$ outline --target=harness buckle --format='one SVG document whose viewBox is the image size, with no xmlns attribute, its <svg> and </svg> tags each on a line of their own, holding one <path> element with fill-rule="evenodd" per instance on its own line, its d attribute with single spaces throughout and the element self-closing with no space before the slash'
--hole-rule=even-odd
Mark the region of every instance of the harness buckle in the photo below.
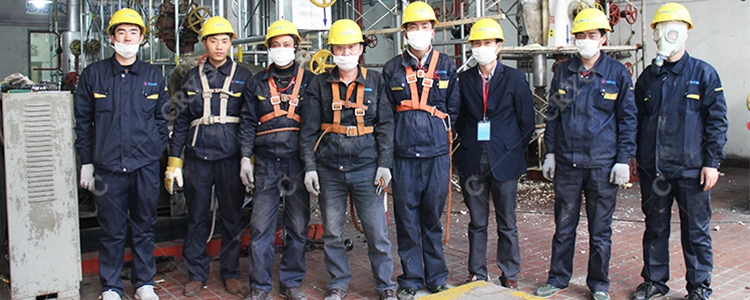
<svg viewBox="0 0 750 300">
<path fill-rule="evenodd" d="M 202 94 L 202 98 L 206 99 L 207 98 L 211 98 L 213 93 L 210 89 L 209 91 L 203 91 Z"/>
<path fill-rule="evenodd" d="M 332 102 L 332 110 L 337 111 L 338 111 L 342 110 L 343 106 L 343 102 Z"/>
<path fill-rule="evenodd" d="M 280 104 L 281 100 L 281 97 L 279 96 L 274 96 L 270 98 L 270 102 L 273 106 L 274 105 Z"/>
<path fill-rule="evenodd" d="M 347 126 L 346 129 L 346 136 L 349 137 L 358 136 L 357 129 L 357 127 L 355 126 Z"/>
<path fill-rule="evenodd" d="M 419 69 L 418 71 L 417 69 L 416 76 L 419 78 L 424 78 L 425 74 L 425 71 L 423 69 Z"/>
<path fill-rule="evenodd" d="M 434 106 L 433 105 L 429 111 L 430 115 L 431 113 L 431 116 L 435 116 L 435 114 L 437 110 L 438 109 Z"/>
<path fill-rule="evenodd" d="M 298 106 L 299 103 L 299 99 L 297 98 L 291 98 L 288 100 L 289 104 L 289 105 L 294 106 Z"/>
<path fill-rule="evenodd" d="M 432 87 L 433 83 L 434 83 L 433 79 L 429 78 L 424 78 L 422 83 L 423 87 Z"/>
<path fill-rule="evenodd" d="M 365 114 L 365 110 L 361 108 L 356 108 L 354 111 L 354 115 L 358 117 L 364 116 Z"/>
<path fill-rule="evenodd" d="M 406 79 L 407 83 L 415 83 L 417 80 L 417 76 L 414 74 L 410 74 L 406 76 Z"/>
</svg>

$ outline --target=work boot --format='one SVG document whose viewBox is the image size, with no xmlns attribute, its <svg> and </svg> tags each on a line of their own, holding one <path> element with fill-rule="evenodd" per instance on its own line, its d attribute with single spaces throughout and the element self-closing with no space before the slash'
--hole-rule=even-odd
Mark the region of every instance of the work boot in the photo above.
<svg viewBox="0 0 750 300">
<path fill-rule="evenodd" d="M 413 300 L 415 296 L 417 291 L 415 289 L 409 288 L 403 288 L 398 292 L 397 297 L 400 300 Z"/>
<path fill-rule="evenodd" d="M 548 298 L 566 290 L 568 288 L 562 288 L 554 286 L 548 283 L 545 283 L 545 284 L 538 288 L 535 292 L 537 296 L 544 298 Z"/>
<path fill-rule="evenodd" d="M 137 289 L 135 294 L 135 298 L 138 300 L 159 300 L 159 298 L 154 291 L 154 286 L 152 285 L 144 285 Z"/>
<path fill-rule="evenodd" d="M 241 292 L 243 287 L 241 283 L 238 279 L 234 278 L 230 278 L 225 281 L 225 287 L 228 293 L 233 294 L 237 294 Z"/>
<path fill-rule="evenodd" d="M 281 287 L 279 291 L 279 295 L 283 298 L 294 300 L 307 300 L 307 299 L 306 295 L 302 292 L 300 288 L 295 288 Z"/>
<path fill-rule="evenodd" d="M 637 288 L 635 293 L 631 296 L 630 300 L 650 300 L 654 298 L 662 296 L 662 294 L 659 290 L 653 283 L 649 282 L 642 282 Z"/>
<path fill-rule="evenodd" d="M 604 291 L 597 291 L 592 294 L 592 299 L 595 300 L 610 300 L 610 296 L 608 292 Z"/>
<path fill-rule="evenodd" d="M 104 291 L 101 296 L 101 299 L 104 300 L 121 300 L 121 296 L 116 292 L 112 290 L 107 290 L 109 291 Z"/>
<path fill-rule="evenodd" d="M 264 291 L 256 288 L 252 288 L 245 300 L 272 300 L 272 297 L 269 292 Z"/>
<path fill-rule="evenodd" d="M 325 300 L 343 300 L 348 294 L 349 293 L 345 290 L 338 289 L 334 288 L 332 288 L 327 291 Z"/>
<path fill-rule="evenodd" d="M 396 293 L 394 290 L 390 289 L 385 289 L 380 295 L 380 300 L 397 300 Z"/>
<path fill-rule="evenodd" d="M 186 296 L 191 297 L 196 296 L 199 294 L 202 289 L 204 285 L 202 282 L 194 281 L 190 281 L 189 283 L 185 285 L 183 293 Z"/>
<path fill-rule="evenodd" d="M 481 280 L 485 280 L 483 279 L 482 279 L 476 274 L 470 274 L 466 281 L 466 283 L 469 283 Z"/>
<path fill-rule="evenodd" d="M 692 290 L 687 297 L 687 300 L 709 300 L 709 294 L 706 289 L 702 288 L 697 288 L 693 290 Z"/>
<path fill-rule="evenodd" d="M 518 289 L 518 285 L 516 281 L 517 280 L 507 279 L 508 280 L 501 279 L 500 281 L 502 286 L 507 288 L 516 290 Z"/>
</svg>

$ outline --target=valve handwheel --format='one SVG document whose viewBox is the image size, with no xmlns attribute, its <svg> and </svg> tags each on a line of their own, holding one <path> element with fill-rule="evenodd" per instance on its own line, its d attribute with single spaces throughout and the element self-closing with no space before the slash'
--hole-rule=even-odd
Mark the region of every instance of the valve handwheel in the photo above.
<svg viewBox="0 0 750 300">
<path fill-rule="evenodd" d="M 626 20 L 629 24 L 633 24 L 637 21 L 638 15 L 638 11 L 636 7 L 631 4 L 627 4 L 624 11 L 624 16 Z"/>
<path fill-rule="evenodd" d="M 371 34 L 366 36 L 366 40 L 365 41 L 368 47 L 373 48 L 375 48 L 378 44 L 378 39 L 376 35 L 375 34 Z"/>
<path fill-rule="evenodd" d="M 68 86 L 75 87 L 77 84 L 79 79 L 79 75 L 77 72 L 71 71 L 72 72 L 68 72 L 64 77 L 64 81 Z"/>
<path fill-rule="evenodd" d="M 311 3 L 316 6 L 322 8 L 326 8 L 331 6 L 338 0 L 310 0 Z"/>
<path fill-rule="evenodd" d="M 147 30 L 150 34 L 157 35 L 158 35 L 159 31 L 159 30 L 156 24 L 159 17 L 158 15 L 157 15 L 150 18 L 149 18 Z"/>
<path fill-rule="evenodd" d="M 626 67 L 632 77 L 634 74 L 634 67 L 632 63 L 630 62 L 625 62 L 624 65 Z"/>
<path fill-rule="evenodd" d="M 188 22 L 189 26 L 195 33 L 200 34 L 203 22 L 212 16 L 211 12 L 208 8 L 200 6 L 194 9 L 189 13 Z"/>
<path fill-rule="evenodd" d="M 609 12 L 610 21 L 610 25 L 612 26 L 617 25 L 620 21 L 621 16 L 621 12 L 619 7 L 616 3 L 611 3 L 609 8 L 610 14 Z"/>
<path fill-rule="evenodd" d="M 69 46 L 69 48 L 72 54 L 76 56 L 80 55 L 82 52 L 81 45 L 81 41 L 77 39 L 75 40 L 73 40 Z"/>
<path fill-rule="evenodd" d="M 316 74 L 320 74 L 326 71 L 326 70 L 334 68 L 336 64 L 329 63 L 332 59 L 333 54 L 329 50 L 323 49 L 316 52 L 312 57 L 310 61 L 310 65 L 309 66 L 311 71 Z"/>
</svg>

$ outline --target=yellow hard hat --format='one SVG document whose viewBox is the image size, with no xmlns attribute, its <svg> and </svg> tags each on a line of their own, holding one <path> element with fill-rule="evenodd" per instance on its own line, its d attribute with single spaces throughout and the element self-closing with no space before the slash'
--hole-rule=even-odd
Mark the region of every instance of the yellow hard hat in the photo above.
<svg viewBox="0 0 750 300">
<path fill-rule="evenodd" d="M 401 27 L 403 27 L 407 24 L 412 22 L 423 21 L 433 21 L 433 26 L 439 23 L 435 15 L 433 8 L 426 2 L 417 1 L 409 4 L 405 9 L 403 14 Z"/>
<path fill-rule="evenodd" d="M 146 30 L 145 24 L 140 14 L 136 11 L 132 9 L 128 8 L 124 8 L 119 10 L 114 13 L 110 19 L 106 32 L 113 34 L 110 30 L 117 25 L 122 24 L 131 24 L 139 26 L 141 30 L 141 34 L 144 34 Z"/>
<path fill-rule="evenodd" d="M 601 10 L 594 8 L 587 8 L 578 13 L 575 18 L 573 23 L 573 27 L 571 32 L 573 34 L 590 30 L 601 29 L 608 31 L 612 31 L 609 20 L 605 14 Z"/>
<path fill-rule="evenodd" d="M 233 40 L 237 36 L 232 26 L 228 20 L 219 16 L 215 16 L 210 18 L 204 22 L 201 28 L 201 39 L 205 38 L 211 35 L 220 34 L 229 34 Z"/>
<path fill-rule="evenodd" d="M 331 25 L 328 36 L 328 45 L 340 45 L 362 43 L 364 42 L 361 29 L 357 23 L 349 19 L 339 19 Z"/>
<path fill-rule="evenodd" d="M 281 19 L 274 22 L 268 27 L 265 43 L 268 48 L 270 48 L 270 42 L 272 38 L 283 35 L 291 35 L 299 43 L 301 42 L 301 38 L 297 29 L 294 24 L 286 20 Z"/>
<path fill-rule="evenodd" d="M 655 29 L 656 24 L 660 22 L 671 21 L 680 21 L 684 22 L 688 24 L 688 30 L 693 28 L 692 20 L 689 12 L 686 7 L 678 3 L 671 2 L 663 5 L 657 10 L 654 16 L 654 19 L 651 24 L 651 28 Z"/>
<path fill-rule="evenodd" d="M 483 18 L 474 23 L 471 28 L 470 33 L 468 40 L 469 43 L 476 40 L 494 39 L 498 39 L 502 42 L 505 41 L 503 32 L 500 24 L 496 21 L 492 19 L 487 18 Z"/>
</svg>

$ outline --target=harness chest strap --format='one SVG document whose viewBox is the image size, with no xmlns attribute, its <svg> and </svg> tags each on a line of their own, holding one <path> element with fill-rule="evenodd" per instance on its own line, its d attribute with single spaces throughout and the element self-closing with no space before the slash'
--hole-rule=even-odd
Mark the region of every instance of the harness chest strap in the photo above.
<svg viewBox="0 0 750 300">
<path fill-rule="evenodd" d="M 300 86 L 302 85 L 304 74 L 304 70 L 300 67 L 297 74 L 297 78 L 293 79 L 292 83 L 294 86 L 291 95 L 284 94 L 280 94 L 273 77 L 269 77 L 268 80 L 269 89 L 271 96 L 270 101 L 273 106 L 274 111 L 266 114 L 259 118 L 259 123 L 264 123 L 272 119 L 286 115 L 287 118 L 292 119 L 300 123 L 302 118 L 295 112 L 297 107 L 299 106 L 299 96 Z M 288 102 L 289 104 L 288 110 L 281 109 L 280 104 L 282 102 Z"/>
<path fill-rule="evenodd" d="M 226 116 L 228 99 L 232 95 L 229 90 L 230 85 L 235 73 L 237 64 L 233 61 L 230 73 L 225 79 L 222 88 L 210 88 L 207 77 L 204 72 L 204 66 L 207 60 L 199 62 L 199 77 L 201 82 L 203 103 L 203 117 L 194 120 L 190 123 L 190 127 L 196 127 L 193 135 L 193 139 L 191 145 L 194 146 L 196 142 L 200 125 L 212 125 L 217 123 L 221 124 L 232 123 L 240 123 L 240 118 L 235 116 Z M 213 94 L 218 93 L 220 97 L 220 109 L 219 116 L 212 115 L 211 108 L 211 99 Z"/>
<path fill-rule="evenodd" d="M 373 126 L 365 126 L 364 116 L 368 107 L 363 104 L 364 100 L 364 85 L 353 82 L 355 84 L 349 84 L 346 95 L 346 101 L 342 101 L 340 94 L 339 82 L 335 82 L 331 84 L 333 97 L 332 103 L 333 119 L 333 123 L 325 123 L 321 124 L 321 130 L 340 134 L 344 134 L 348 136 L 361 136 L 367 134 L 373 133 Z M 344 108 L 354 108 L 354 114 L 356 118 L 357 126 L 341 126 L 341 110 Z M 349 101 L 356 85 L 357 92 L 356 97 L 356 102 Z M 361 68 L 363 76 L 366 80 L 367 68 Z"/>
<path fill-rule="evenodd" d="M 405 67 L 406 79 L 409 84 L 410 89 L 411 99 L 401 101 L 400 105 L 396 106 L 396 111 L 400 112 L 412 110 L 420 110 L 428 112 L 432 115 L 444 120 L 447 116 L 447 115 L 433 106 L 427 105 L 430 90 L 434 82 L 433 78 L 438 61 L 439 53 L 434 49 L 432 55 L 426 74 L 424 70 L 420 69 L 415 72 L 412 67 Z M 423 77 L 421 98 L 417 92 L 417 79 Z"/>
</svg>

